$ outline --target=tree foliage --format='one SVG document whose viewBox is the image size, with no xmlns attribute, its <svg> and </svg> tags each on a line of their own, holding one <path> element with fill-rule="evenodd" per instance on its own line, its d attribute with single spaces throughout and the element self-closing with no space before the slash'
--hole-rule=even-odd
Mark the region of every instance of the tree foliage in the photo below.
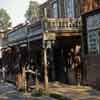
<svg viewBox="0 0 100 100">
<path fill-rule="evenodd" d="M 26 20 L 31 21 L 34 19 L 35 20 L 38 16 L 39 18 L 39 4 L 38 3 L 34 1 L 30 1 L 29 6 L 25 14 Z"/>
<path fill-rule="evenodd" d="M 1 8 L 3 9 L 0 9 L 0 31 L 7 31 L 8 29 L 11 25 L 10 19 L 11 19 L 9 15 L 8 14 L 5 9 Z"/>
</svg>

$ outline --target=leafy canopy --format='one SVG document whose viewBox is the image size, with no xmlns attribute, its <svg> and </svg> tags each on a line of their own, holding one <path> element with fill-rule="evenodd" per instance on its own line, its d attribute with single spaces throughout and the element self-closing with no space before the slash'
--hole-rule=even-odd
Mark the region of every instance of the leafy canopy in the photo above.
<svg viewBox="0 0 100 100">
<path fill-rule="evenodd" d="M 25 14 L 26 20 L 30 21 L 35 18 L 39 17 L 39 4 L 38 3 L 34 1 L 30 1 L 29 6 Z"/>
<path fill-rule="evenodd" d="M 9 15 L 8 14 L 5 9 L 1 8 L 3 9 L 0 9 L 0 31 L 3 30 L 1 31 L 6 31 L 11 25 L 10 19 L 11 19 Z"/>
</svg>

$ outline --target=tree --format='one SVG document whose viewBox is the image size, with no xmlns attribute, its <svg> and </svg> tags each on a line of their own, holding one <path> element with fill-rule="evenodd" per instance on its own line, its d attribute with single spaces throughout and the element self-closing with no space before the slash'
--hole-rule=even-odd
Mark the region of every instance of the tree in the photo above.
<svg viewBox="0 0 100 100">
<path fill-rule="evenodd" d="M 30 1 L 29 6 L 29 7 L 26 12 L 25 15 L 27 21 L 31 22 L 32 21 L 36 21 L 39 17 L 39 4 L 38 3 L 34 1 Z"/>
<path fill-rule="evenodd" d="M 0 9 L 0 31 L 7 31 L 8 29 L 11 25 L 10 19 L 11 19 L 9 15 L 8 14 L 5 9 L 1 8 L 3 9 Z"/>
</svg>

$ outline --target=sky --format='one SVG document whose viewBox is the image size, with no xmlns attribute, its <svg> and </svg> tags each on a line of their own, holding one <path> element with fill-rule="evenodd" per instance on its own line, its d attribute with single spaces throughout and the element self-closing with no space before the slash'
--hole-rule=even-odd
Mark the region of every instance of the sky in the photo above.
<svg viewBox="0 0 100 100">
<path fill-rule="evenodd" d="M 6 12 L 10 15 L 12 23 L 12 26 L 15 26 L 19 24 L 24 22 L 25 20 L 25 19 L 24 15 L 27 9 L 28 9 L 29 3 L 30 0 L 0 0 L 0 8 L 3 8 L 8 11 Z M 36 1 L 40 3 L 41 4 L 45 2 L 46 1 L 48 0 L 33 0 L 31 1 Z"/>
</svg>

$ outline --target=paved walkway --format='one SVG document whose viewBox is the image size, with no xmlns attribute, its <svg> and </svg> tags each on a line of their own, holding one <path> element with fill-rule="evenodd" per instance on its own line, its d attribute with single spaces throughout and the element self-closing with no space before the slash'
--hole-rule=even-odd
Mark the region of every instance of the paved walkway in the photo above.
<svg viewBox="0 0 100 100">
<path fill-rule="evenodd" d="M 15 86 L 11 84 L 7 83 L 0 83 L 0 100 L 24 100 L 26 99 L 22 96 L 21 95 L 17 90 Z"/>
<path fill-rule="evenodd" d="M 54 82 L 56 83 L 49 83 L 49 93 L 53 93 L 60 94 L 66 96 L 66 97 L 71 99 L 72 100 L 100 100 L 100 91 L 98 91 L 94 89 L 93 89 L 90 87 L 82 86 L 78 86 L 68 85 L 62 84 L 58 82 Z M 52 98 L 51 98 L 47 96 L 37 97 L 32 97 L 27 95 L 23 95 L 19 93 L 14 85 L 7 83 L 0 83 L 0 100 L 57 100 Z"/>
<path fill-rule="evenodd" d="M 51 83 L 53 84 L 49 83 L 49 92 L 53 93 L 57 93 L 65 96 L 71 99 L 72 100 L 100 100 L 100 91 L 98 91 L 90 87 L 85 86 L 81 86 L 67 85 L 57 82 L 55 83 Z"/>
</svg>

